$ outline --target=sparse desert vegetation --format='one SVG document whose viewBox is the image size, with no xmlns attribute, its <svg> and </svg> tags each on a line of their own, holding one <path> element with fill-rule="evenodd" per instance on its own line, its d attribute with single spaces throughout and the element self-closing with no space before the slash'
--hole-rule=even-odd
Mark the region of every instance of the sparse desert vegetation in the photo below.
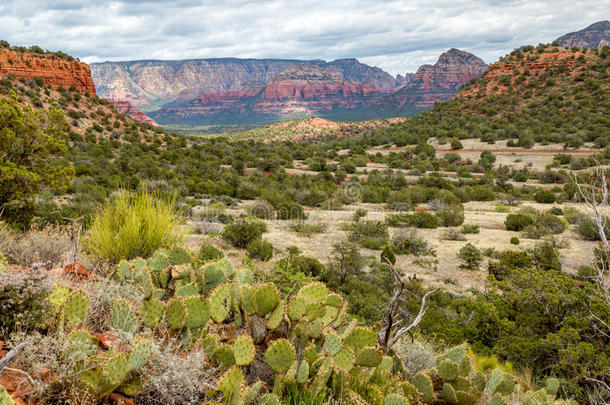
<svg viewBox="0 0 610 405">
<path fill-rule="evenodd" d="M 608 50 L 566 50 L 550 44 L 512 52 L 499 63 L 512 65 L 509 77 L 493 70 L 466 86 L 458 97 L 403 122 L 367 123 L 361 134 L 354 123 L 348 136 L 336 139 L 289 139 L 290 124 L 276 126 L 266 136 L 200 138 L 167 133 L 117 114 L 102 100 L 71 90 L 49 88 L 38 80 L 2 79 L 0 119 L 6 127 L 31 129 L 0 132 L 0 145 L 13 145 L 41 133 L 46 141 L 23 158 L 3 147 L 0 174 L 0 203 L 9 207 L 0 218 L 0 326 L 2 387 L 8 380 L 12 397 L 35 403 L 99 403 L 129 399 L 138 403 L 315 404 L 572 404 L 608 400 L 603 387 L 610 374 L 607 219 L 604 181 L 610 156 L 608 141 Z M 13 404 L 6 390 L 0 389 L 0 402 Z M 548 65 L 532 72 L 534 61 Z"/>
</svg>

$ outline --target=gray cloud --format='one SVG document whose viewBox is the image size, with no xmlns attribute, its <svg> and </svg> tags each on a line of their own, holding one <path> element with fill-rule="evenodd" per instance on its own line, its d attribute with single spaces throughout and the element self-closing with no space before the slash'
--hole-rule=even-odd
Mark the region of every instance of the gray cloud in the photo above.
<svg viewBox="0 0 610 405">
<path fill-rule="evenodd" d="M 550 41 L 563 34 L 583 28 L 594 22 L 608 18 L 608 8 L 604 1 L 594 0 L 417 0 L 337 0 L 333 2 L 316 0 L 274 0 L 270 1 L 238 0 L 211 1 L 205 0 L 3 0 L 0 6 L 0 38 L 19 45 L 36 45 L 53 50 L 61 49 L 88 62 L 111 60 L 203 58 L 210 57 L 232 57 L 331 59 L 354 57 L 366 63 L 378 66 L 393 74 L 415 71 L 422 64 L 435 62 L 440 53 L 452 47 L 464 49 L 491 63 L 517 46 Z"/>
</svg>

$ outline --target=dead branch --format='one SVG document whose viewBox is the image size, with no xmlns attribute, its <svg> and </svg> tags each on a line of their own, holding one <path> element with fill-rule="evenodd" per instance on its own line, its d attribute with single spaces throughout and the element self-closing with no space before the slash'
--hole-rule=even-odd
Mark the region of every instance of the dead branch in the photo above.
<svg viewBox="0 0 610 405">
<path fill-rule="evenodd" d="M 405 291 L 406 286 L 395 266 L 386 259 L 387 265 L 393 273 L 394 279 L 394 293 L 389 303 L 387 312 L 384 317 L 384 327 L 377 333 L 377 338 L 383 352 L 386 353 L 396 344 L 401 337 L 408 333 L 420 323 L 426 311 L 426 299 L 439 289 L 436 289 L 426 292 L 422 298 L 420 308 L 418 313 L 414 320 L 407 326 L 396 329 L 398 325 L 405 321 L 407 314 L 400 308 L 400 304 L 404 301 L 403 295 Z M 400 319 L 396 319 L 399 314 L 403 317 Z"/>
<path fill-rule="evenodd" d="M 32 345 L 32 342 L 23 342 L 8 352 L 4 357 L 0 358 L 0 377 L 4 373 L 5 369 L 7 369 L 11 364 L 21 353 L 27 346 Z"/>
</svg>

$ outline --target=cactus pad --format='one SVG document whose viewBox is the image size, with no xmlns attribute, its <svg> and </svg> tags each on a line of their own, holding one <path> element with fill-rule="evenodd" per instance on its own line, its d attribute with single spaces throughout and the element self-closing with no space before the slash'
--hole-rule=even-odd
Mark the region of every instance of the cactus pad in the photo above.
<svg viewBox="0 0 610 405">
<path fill-rule="evenodd" d="M 442 387 L 441 393 L 443 398 L 449 402 L 452 403 L 457 403 L 456 391 L 455 390 L 451 384 L 445 383 Z"/>
<path fill-rule="evenodd" d="M 340 295 L 336 294 L 331 294 L 326 298 L 325 303 L 325 305 L 331 306 L 340 309 L 343 307 L 344 302 Z"/>
<path fill-rule="evenodd" d="M 150 340 L 144 339 L 139 339 L 130 350 L 128 360 L 130 371 L 137 371 L 147 363 L 151 356 L 152 348 L 152 344 Z"/>
<path fill-rule="evenodd" d="M 239 366 L 246 365 L 250 364 L 254 358 L 255 353 L 255 349 L 253 341 L 251 337 L 247 335 L 242 335 L 237 338 L 234 343 L 233 348 L 234 355 L 236 364 Z"/>
<path fill-rule="evenodd" d="M 302 360 L 300 365 L 298 368 L 296 375 L 296 381 L 301 384 L 305 383 L 309 377 L 309 364 L 306 359 Z"/>
<path fill-rule="evenodd" d="M 171 265 L 179 265 L 186 264 L 191 262 L 191 258 L 189 253 L 185 249 L 175 246 L 177 247 L 173 247 L 169 253 L 169 261 Z"/>
<path fill-rule="evenodd" d="M 191 296 L 196 295 L 199 293 L 199 289 L 197 285 L 194 283 L 187 283 L 176 290 L 175 295 L 177 297 L 187 297 Z"/>
<path fill-rule="evenodd" d="M 453 381 L 458 375 L 459 369 L 458 371 L 458 366 L 455 362 L 448 358 L 441 360 L 438 364 L 438 374 L 441 379 L 446 382 Z"/>
<path fill-rule="evenodd" d="M 291 299 L 288 305 L 288 316 L 291 321 L 297 321 L 301 319 L 305 313 L 306 308 L 307 304 L 307 300 L 304 297 L 296 296 Z"/>
<path fill-rule="evenodd" d="M 271 312 L 276 308 L 280 301 L 280 298 L 276 288 L 272 283 L 267 283 L 256 286 L 253 292 L 252 299 L 253 304 L 256 311 L 260 316 L 264 316 Z"/>
<path fill-rule="evenodd" d="M 319 282 L 314 282 L 316 283 L 311 283 L 304 286 L 298 291 L 298 296 L 304 297 L 307 303 L 318 302 L 325 302 L 329 294 L 328 288 L 324 284 Z"/>
<path fill-rule="evenodd" d="M 261 381 L 257 381 L 257 382 L 246 388 L 243 393 L 242 398 L 243 405 L 249 405 L 253 403 L 256 399 L 258 396 L 260 392 L 262 387 L 262 383 Z"/>
<path fill-rule="evenodd" d="M 176 298 L 169 301 L 166 310 L 166 319 L 171 328 L 175 330 L 179 330 L 183 328 L 186 324 L 188 315 L 188 311 L 185 303 L 183 299 L 179 298 Z"/>
<path fill-rule="evenodd" d="M 274 310 L 270 313 L 268 321 L 268 328 L 272 330 L 274 330 L 278 328 L 284 318 L 284 307 L 285 307 L 284 303 L 281 299 L 278 304 Z"/>
<path fill-rule="evenodd" d="M 306 308 L 305 314 L 307 318 L 311 320 L 318 319 L 322 318 L 325 314 L 325 305 L 319 302 L 315 302 L 307 305 Z"/>
<path fill-rule="evenodd" d="M 357 352 L 356 357 L 355 364 L 359 366 L 366 367 L 377 367 L 380 363 L 383 357 L 381 350 L 373 348 L 364 348 Z"/>
<path fill-rule="evenodd" d="M 89 305 L 89 299 L 87 295 L 81 290 L 77 290 L 70 295 L 67 299 L 64 305 L 63 309 L 63 313 L 66 321 L 71 325 L 83 324 L 85 322 L 88 315 Z"/>
<path fill-rule="evenodd" d="M 217 389 L 223 393 L 223 402 L 226 404 L 239 404 L 240 400 L 241 388 L 244 381 L 244 377 L 241 368 L 237 367 L 232 367 L 219 379 L 217 385 Z"/>
<path fill-rule="evenodd" d="M 145 324 L 150 327 L 154 327 L 158 325 L 165 310 L 164 304 L 160 301 L 152 297 L 150 300 L 143 301 L 140 311 Z"/>
<path fill-rule="evenodd" d="M 225 346 L 219 346 L 214 352 L 213 357 L 217 364 L 222 368 L 227 369 L 235 365 L 235 358 L 233 350 L 229 347 Z"/>
<path fill-rule="evenodd" d="M 556 378 L 548 378 L 545 382 L 545 388 L 548 393 L 553 396 L 557 395 L 557 393 L 560 387 L 560 381 Z"/>
<path fill-rule="evenodd" d="M 111 309 L 111 318 L 113 327 L 121 332 L 130 334 L 134 332 L 137 326 L 137 321 L 131 308 L 127 300 L 123 299 L 118 299 L 113 302 Z"/>
<path fill-rule="evenodd" d="M 194 329 L 202 327 L 206 325 L 210 317 L 210 312 L 209 303 L 203 300 L 198 296 L 192 296 L 184 299 L 184 303 L 186 304 L 188 315 L 186 323 L 186 327 L 190 329 Z"/>
<path fill-rule="evenodd" d="M 514 391 L 515 386 L 515 382 L 514 377 L 498 369 L 494 370 L 489 378 L 487 387 L 491 393 L 498 393 L 504 395 L 508 395 Z"/>
<path fill-rule="evenodd" d="M 426 402 L 430 402 L 434 395 L 433 382 L 429 375 L 424 372 L 419 372 L 411 379 L 411 383 L 414 385 L 417 390 L 421 395 L 425 403 Z"/>
<path fill-rule="evenodd" d="M 357 351 L 365 347 L 371 347 L 376 345 L 377 343 L 375 332 L 373 330 L 359 327 L 354 329 L 349 335 L 345 341 L 346 344 L 352 347 Z"/>
<path fill-rule="evenodd" d="M 214 262 L 205 265 L 202 270 L 204 275 L 205 285 L 205 289 L 210 290 L 215 288 L 225 282 L 227 279 L 225 272 L 222 266 L 219 262 Z"/>
<path fill-rule="evenodd" d="M 296 358 L 296 353 L 294 347 L 285 339 L 279 339 L 270 344 L 265 354 L 265 359 L 267 363 L 272 369 L 278 373 L 283 373 L 289 368 Z"/>
<path fill-rule="evenodd" d="M 331 356 L 334 356 L 342 349 L 343 345 L 341 340 L 338 335 L 333 332 L 326 333 L 324 345 L 326 349 Z"/>
<path fill-rule="evenodd" d="M 384 405 L 408 405 L 410 404 L 408 400 L 404 397 L 398 394 L 390 394 L 385 397 Z"/>
<path fill-rule="evenodd" d="M 278 397 L 274 394 L 265 394 L 259 398 L 258 405 L 280 405 L 280 401 Z"/>
<path fill-rule="evenodd" d="M 230 312 L 233 292 L 231 284 L 226 283 L 217 287 L 211 294 L 209 298 L 210 306 L 210 312 L 212 319 L 216 322 L 223 322 L 228 316 Z"/>
<path fill-rule="evenodd" d="M 339 368 L 345 371 L 349 371 L 353 368 L 355 361 L 355 356 L 353 350 L 349 347 L 345 346 L 333 357 L 334 364 Z"/>
</svg>

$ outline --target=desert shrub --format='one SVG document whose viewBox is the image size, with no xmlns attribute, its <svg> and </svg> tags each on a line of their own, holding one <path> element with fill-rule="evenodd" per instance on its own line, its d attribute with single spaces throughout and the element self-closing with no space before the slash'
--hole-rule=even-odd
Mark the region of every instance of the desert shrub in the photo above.
<svg viewBox="0 0 610 405">
<path fill-rule="evenodd" d="M 441 209 L 436 212 L 436 216 L 440 219 L 440 225 L 446 227 L 459 226 L 463 224 L 465 218 L 464 213 L 463 207 L 456 205 L 452 205 Z"/>
<path fill-rule="evenodd" d="M 577 233 L 582 237 L 587 240 L 594 241 L 600 240 L 599 229 L 596 223 L 591 217 L 586 217 L 581 220 L 576 229 Z M 607 225 L 605 231 L 607 235 L 610 234 L 610 226 L 606 220 Z"/>
<path fill-rule="evenodd" d="M 388 226 L 397 227 L 412 227 L 430 229 L 434 229 L 438 227 L 440 223 L 440 221 L 438 217 L 428 212 L 416 212 L 414 213 L 397 213 L 391 214 L 386 217 L 386 222 Z"/>
<path fill-rule="evenodd" d="M 185 352 L 176 344 L 171 344 L 163 347 L 154 346 L 151 359 L 141 371 L 148 377 L 143 380 L 142 388 L 134 398 L 136 402 L 154 405 L 176 405 L 202 403 L 210 386 L 213 385 L 215 368 L 209 366 L 208 357 L 202 350 L 194 350 Z"/>
<path fill-rule="evenodd" d="M 534 196 L 534 200 L 539 203 L 550 204 L 555 202 L 556 201 L 556 197 L 554 193 L 552 192 L 553 191 L 540 189 L 536 192 Z"/>
<path fill-rule="evenodd" d="M 343 241 L 334 244 L 329 269 L 330 273 L 335 273 L 341 284 L 344 283 L 347 277 L 351 275 L 356 275 L 360 274 L 365 264 L 364 257 L 360 254 L 358 246 L 354 243 L 349 241 Z"/>
<path fill-rule="evenodd" d="M 292 231 L 300 235 L 308 237 L 312 236 L 314 234 L 323 233 L 326 229 L 326 224 L 322 223 L 307 223 L 303 221 L 295 221 L 289 226 Z"/>
<path fill-rule="evenodd" d="M 514 245 L 519 245 L 520 243 L 520 241 L 518 237 L 516 236 L 514 236 L 510 238 L 510 243 Z"/>
<path fill-rule="evenodd" d="M 571 224 L 575 224 L 577 225 L 583 220 L 588 217 L 585 213 L 578 209 L 573 207 L 564 207 L 563 210 L 563 217 Z"/>
<path fill-rule="evenodd" d="M 505 213 L 509 213 L 511 208 L 503 204 L 499 204 L 494 208 L 494 212 Z"/>
<path fill-rule="evenodd" d="M 535 222 L 537 226 L 543 227 L 549 230 L 549 233 L 555 234 L 559 234 L 565 231 L 566 225 L 564 221 L 560 218 L 554 215 L 549 214 L 545 214 L 537 217 Z"/>
<path fill-rule="evenodd" d="M 49 227 L 38 230 L 32 229 L 24 233 L 15 232 L 0 222 L 0 253 L 4 254 L 9 263 L 30 267 L 35 264 L 42 265 L 49 269 L 56 266 L 61 266 L 66 257 L 66 254 L 70 248 L 70 242 L 67 234 L 62 228 L 53 228 Z"/>
<path fill-rule="evenodd" d="M 380 262 L 382 263 L 394 265 L 396 262 L 396 258 L 393 250 L 391 246 L 387 245 L 386 245 L 382 251 L 380 255 Z"/>
<path fill-rule="evenodd" d="M 257 239 L 250 242 L 247 246 L 247 252 L 249 257 L 263 261 L 269 261 L 273 256 L 273 245 L 269 242 L 262 239 Z"/>
<path fill-rule="evenodd" d="M 470 243 L 468 243 L 462 247 L 456 256 L 461 260 L 463 267 L 470 269 L 477 269 L 483 259 L 483 256 L 480 250 Z"/>
<path fill-rule="evenodd" d="M 514 214 L 508 214 L 505 221 L 505 225 L 507 230 L 514 231 L 520 231 L 526 228 L 526 227 L 534 224 L 534 219 L 532 215 L 521 213 L 516 213 Z"/>
<path fill-rule="evenodd" d="M 367 213 L 367 210 L 360 208 L 356 210 L 353 215 L 353 220 L 357 222 L 358 221 L 363 218 L 366 217 Z"/>
<path fill-rule="evenodd" d="M 413 206 L 411 199 L 409 194 L 403 191 L 396 192 L 391 192 L 386 201 L 387 208 L 394 211 L 408 211 L 412 210 Z"/>
<path fill-rule="evenodd" d="M 253 241 L 261 238 L 262 235 L 267 229 L 265 222 L 251 218 L 247 218 L 238 220 L 235 222 L 224 227 L 222 234 L 223 239 L 232 244 L 234 247 L 245 248 Z"/>
<path fill-rule="evenodd" d="M 262 219 L 274 219 L 275 213 L 273 206 L 267 202 L 262 200 L 260 200 L 255 202 L 255 203 L 248 207 L 247 211 L 248 215 Z"/>
<path fill-rule="evenodd" d="M 316 277 L 320 275 L 324 269 L 324 265 L 316 259 L 314 258 L 302 255 L 298 252 L 291 252 L 288 257 L 282 258 L 277 262 L 275 267 L 285 269 L 294 272 L 299 272 L 307 276 Z"/>
<path fill-rule="evenodd" d="M 451 149 L 455 150 L 462 149 L 463 147 L 463 146 L 459 139 L 455 138 L 452 138 L 450 142 Z"/>
<path fill-rule="evenodd" d="M 428 243 L 418 234 L 416 230 L 410 229 L 412 230 L 406 230 L 398 233 L 393 237 L 391 246 L 397 254 L 402 254 L 418 256 L 433 255 L 436 253 L 428 246 Z"/>
<path fill-rule="evenodd" d="M 381 249 L 386 243 L 389 235 L 388 234 L 387 226 L 385 223 L 378 221 L 360 221 L 349 224 L 350 235 L 349 236 L 350 241 L 356 242 L 363 247 L 370 249 L 377 250 Z"/>
<path fill-rule="evenodd" d="M 200 248 L 198 256 L 200 262 L 204 263 L 214 261 L 221 260 L 224 256 L 223 252 L 218 249 L 210 244 L 203 244 Z"/>
<path fill-rule="evenodd" d="M 551 245 L 547 243 L 542 243 L 536 245 L 529 253 L 532 258 L 532 261 L 535 267 L 544 270 L 550 270 L 552 269 L 560 271 L 562 267 L 559 257 L 558 251 Z"/>
<path fill-rule="evenodd" d="M 551 208 L 547 211 L 547 214 L 558 216 L 562 216 L 564 213 L 564 212 L 560 207 L 556 206 Z"/>
<path fill-rule="evenodd" d="M 276 213 L 278 219 L 282 220 L 297 219 L 305 219 L 305 215 L 302 206 L 294 202 L 285 202 L 278 205 Z"/>
<path fill-rule="evenodd" d="M 433 368 L 437 366 L 436 356 L 432 345 L 426 342 L 417 341 L 412 342 L 407 339 L 403 339 L 395 347 L 396 352 L 403 365 L 405 373 L 409 377 L 411 377 L 423 370 Z"/>
<path fill-rule="evenodd" d="M 457 230 L 453 229 L 449 229 L 442 233 L 440 238 L 441 240 L 456 241 L 466 241 L 466 239 L 463 233 Z"/>
<path fill-rule="evenodd" d="M 480 232 L 480 226 L 476 224 L 464 224 L 462 228 L 462 233 L 467 234 L 479 234 Z"/>
<path fill-rule="evenodd" d="M 48 279 L 47 271 L 35 269 L 23 271 L 12 271 L 0 274 L 0 308 L 0 337 L 7 338 L 14 330 L 29 331 L 44 326 L 47 314 L 50 310 L 50 305 L 46 299 L 53 287 Z"/>
<path fill-rule="evenodd" d="M 121 191 L 113 198 L 105 203 L 94 216 L 91 226 L 83 240 L 83 247 L 94 259 L 113 263 L 117 263 L 122 259 L 132 259 L 136 257 L 147 257 L 161 247 L 168 247 L 181 243 L 184 239 L 184 235 L 180 228 L 183 222 L 180 213 L 176 207 L 174 198 L 164 199 L 157 193 L 144 190 L 131 195 L 125 191 Z"/>
</svg>

